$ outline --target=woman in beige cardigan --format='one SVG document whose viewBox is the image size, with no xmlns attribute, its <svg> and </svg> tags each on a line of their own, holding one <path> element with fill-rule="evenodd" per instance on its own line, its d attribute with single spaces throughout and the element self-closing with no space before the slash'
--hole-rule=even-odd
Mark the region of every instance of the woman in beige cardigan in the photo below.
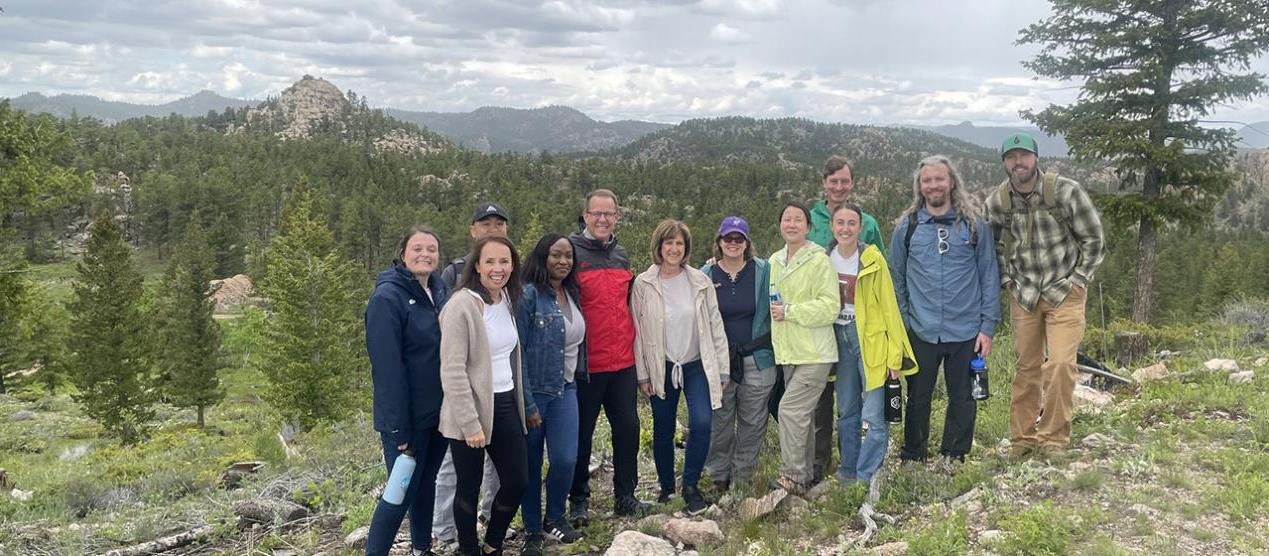
<svg viewBox="0 0 1269 556">
<path fill-rule="evenodd" d="M 518 259 L 513 245 L 503 237 L 486 237 L 477 242 L 461 277 L 462 289 L 454 293 L 440 315 L 441 333 L 441 379 L 444 395 L 441 408 L 440 431 L 450 442 L 451 455 L 455 464 L 457 486 L 453 509 L 460 551 L 463 555 L 501 554 L 505 533 L 517 509 L 527 482 L 524 402 L 520 363 L 521 359 L 513 307 L 519 296 Z M 476 529 L 476 506 L 486 452 L 496 468 L 501 485 L 494 498 L 483 546 L 478 544 Z"/>
<path fill-rule="evenodd" d="M 691 240 L 689 228 L 680 221 L 664 220 L 653 232 L 651 244 L 654 264 L 636 278 L 632 292 L 632 307 L 637 335 L 635 346 L 637 375 L 641 390 L 649 396 L 653 414 L 653 452 L 661 490 L 659 503 L 667 503 L 675 489 L 673 440 L 680 393 L 685 396 L 689 415 L 689 431 L 682 481 L 682 492 L 687 512 L 695 516 L 710 507 L 697 486 L 709 450 L 712 410 L 722 407 L 723 381 L 727 381 L 728 346 L 712 280 L 688 264 Z"/>
</svg>

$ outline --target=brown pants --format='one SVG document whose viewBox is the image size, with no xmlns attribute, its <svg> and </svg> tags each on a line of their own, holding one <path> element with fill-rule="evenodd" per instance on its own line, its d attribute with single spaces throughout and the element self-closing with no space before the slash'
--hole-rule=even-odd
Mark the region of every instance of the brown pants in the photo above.
<svg viewBox="0 0 1269 556">
<path fill-rule="evenodd" d="M 1084 288 L 1074 287 L 1057 308 L 1040 299 L 1034 312 L 1025 311 L 1010 295 L 1011 319 L 1018 359 L 1017 372 L 1013 382 L 1010 410 L 1010 428 L 1012 445 L 1064 448 L 1069 444 L 1073 406 L 1073 396 L 1077 373 L 1076 360 L 1078 348 L 1084 334 L 1086 293 Z"/>
</svg>

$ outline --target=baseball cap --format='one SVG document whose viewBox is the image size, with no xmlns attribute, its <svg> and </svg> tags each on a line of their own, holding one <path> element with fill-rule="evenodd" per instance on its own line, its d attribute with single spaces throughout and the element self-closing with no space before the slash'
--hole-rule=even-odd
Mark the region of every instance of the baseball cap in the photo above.
<svg viewBox="0 0 1269 556">
<path fill-rule="evenodd" d="M 491 202 L 487 202 L 479 205 L 474 211 L 472 219 L 473 223 L 489 216 L 496 216 L 501 218 L 505 221 L 509 221 L 509 217 L 503 208 L 499 204 Z"/>
<path fill-rule="evenodd" d="M 739 233 L 744 236 L 746 240 L 750 240 L 749 230 L 749 226 L 745 220 L 738 216 L 732 215 L 724 218 L 718 230 L 718 236 L 723 237 L 730 233 Z"/>
<path fill-rule="evenodd" d="M 1038 155 L 1038 146 L 1036 141 L 1030 134 L 1019 132 L 1008 135 L 1002 143 L 1001 152 L 1002 159 L 1009 150 L 1020 149 L 1034 153 Z"/>
</svg>

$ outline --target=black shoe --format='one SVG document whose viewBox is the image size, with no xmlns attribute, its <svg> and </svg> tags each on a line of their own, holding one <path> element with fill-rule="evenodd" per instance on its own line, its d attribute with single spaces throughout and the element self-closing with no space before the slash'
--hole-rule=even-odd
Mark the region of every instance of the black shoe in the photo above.
<svg viewBox="0 0 1269 556">
<path fill-rule="evenodd" d="M 652 505 L 642 501 L 630 495 L 620 497 L 615 501 L 614 508 L 614 513 L 619 516 L 625 516 L 642 517 L 652 513 Z"/>
<path fill-rule="evenodd" d="M 530 533 L 526 538 L 525 544 L 520 552 L 521 556 L 544 556 L 543 546 L 545 540 L 543 534 L 539 533 Z"/>
<path fill-rule="evenodd" d="M 672 498 L 674 493 L 674 489 L 662 489 L 659 494 L 657 498 L 657 504 L 666 504 L 670 502 Z"/>
<path fill-rule="evenodd" d="M 714 491 L 719 492 L 725 492 L 729 490 L 731 486 L 731 481 L 728 479 L 722 479 L 713 481 L 713 487 Z"/>
<path fill-rule="evenodd" d="M 555 538 L 560 542 L 564 544 L 571 544 L 585 537 L 585 535 L 575 529 L 566 521 L 557 522 L 547 521 L 545 524 L 544 529 L 547 534 Z"/>
<path fill-rule="evenodd" d="M 709 508 L 710 504 L 703 495 L 697 486 L 682 486 L 682 495 L 685 502 L 685 508 L 687 513 L 693 516 L 698 515 L 704 512 Z"/>
<path fill-rule="evenodd" d="M 587 527 L 589 524 L 589 498 L 578 498 L 576 499 L 570 499 L 570 510 L 568 520 L 575 528 L 580 529 Z"/>
</svg>

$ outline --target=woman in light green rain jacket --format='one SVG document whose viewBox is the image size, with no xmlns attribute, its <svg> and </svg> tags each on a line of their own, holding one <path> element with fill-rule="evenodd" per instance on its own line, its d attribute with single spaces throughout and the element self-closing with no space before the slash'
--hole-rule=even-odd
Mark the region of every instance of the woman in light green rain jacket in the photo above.
<svg viewBox="0 0 1269 556">
<path fill-rule="evenodd" d="M 810 210 L 800 203 L 790 202 L 780 212 L 780 233 L 786 244 L 784 248 L 773 254 L 769 260 L 772 324 L 772 341 L 777 365 L 782 365 L 785 390 L 778 411 L 781 464 L 780 476 L 773 486 L 794 493 L 803 492 L 812 480 L 811 463 L 814 457 L 813 416 L 818 401 L 826 386 L 830 370 L 838 358 L 837 345 L 832 326 L 840 310 L 840 293 L 837 276 L 825 251 L 807 240 L 810 222 Z"/>
</svg>

